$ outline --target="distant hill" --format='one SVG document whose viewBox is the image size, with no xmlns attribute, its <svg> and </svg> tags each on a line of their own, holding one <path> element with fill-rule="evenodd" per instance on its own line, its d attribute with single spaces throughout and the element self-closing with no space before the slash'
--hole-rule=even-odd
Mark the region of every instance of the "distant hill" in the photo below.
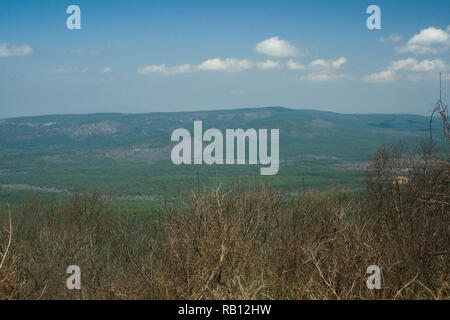
<svg viewBox="0 0 450 320">
<path fill-rule="evenodd" d="M 0 178 L 3 183 L 17 183 L 70 189 L 75 186 L 98 186 L 115 194 L 146 194 L 150 191 L 140 191 L 144 186 L 153 193 L 181 186 L 182 182 L 191 183 L 198 174 L 204 175 L 208 180 L 246 175 L 257 176 L 257 170 L 249 166 L 209 166 L 197 167 L 175 166 L 169 161 L 171 147 L 170 136 L 175 128 L 185 128 L 192 131 L 194 120 L 202 120 L 204 130 L 209 128 L 228 129 L 242 128 L 269 129 L 280 128 L 280 174 L 270 179 L 275 186 L 295 190 L 300 184 L 309 183 L 314 186 L 324 186 L 340 182 L 354 184 L 356 179 L 349 173 L 360 171 L 371 158 L 373 153 L 381 144 L 399 141 L 413 142 L 428 135 L 429 118 L 416 115 L 346 114 L 309 110 L 296 110 L 280 107 L 246 109 L 190 112 L 133 114 L 119 114 L 115 113 L 76 115 L 54 115 L 16 118 L 0 120 Z M 434 130 L 440 130 L 439 122 L 434 121 Z M 343 170 L 348 171 L 344 177 Z"/>
<path fill-rule="evenodd" d="M 115 148 L 147 145 L 161 147 L 170 144 L 170 134 L 174 129 L 182 127 L 192 131 L 193 120 L 203 120 L 203 128 L 256 128 L 280 128 L 281 151 L 284 156 L 293 157 L 307 153 L 318 155 L 335 156 L 347 159 L 362 159 L 369 155 L 380 143 L 402 139 L 411 140 L 428 134 L 428 118 L 416 115 L 352 115 L 310 110 L 296 110 L 279 107 L 267 107 L 267 108 L 190 112 L 133 114 L 117 114 L 113 113 L 80 115 L 56 115 L 15 118 L 0 121 L 0 149 L 6 151 L 61 150 L 93 148 Z"/>
</svg>

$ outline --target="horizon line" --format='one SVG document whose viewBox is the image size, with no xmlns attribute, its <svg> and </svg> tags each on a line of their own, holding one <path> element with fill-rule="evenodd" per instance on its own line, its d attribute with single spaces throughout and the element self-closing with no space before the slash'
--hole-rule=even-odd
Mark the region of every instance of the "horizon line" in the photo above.
<svg viewBox="0 0 450 320">
<path fill-rule="evenodd" d="M 258 106 L 254 107 L 234 107 L 219 109 L 204 109 L 185 111 L 162 111 L 140 112 L 103 112 L 81 113 L 55 113 L 43 114 L 16 116 L 0 115 L 0 120 L 9 120 L 25 118 L 34 118 L 54 116 L 78 116 L 101 115 L 137 115 L 160 114 L 181 114 L 185 113 L 224 112 L 250 110 L 273 109 L 280 109 L 290 111 L 310 111 L 322 113 L 329 113 L 343 115 L 385 115 L 383 116 L 395 115 L 399 116 L 404 115 L 427 117 L 427 114 L 405 113 L 372 113 L 374 112 L 366 113 L 345 113 L 326 110 L 322 110 L 311 108 L 298 108 L 282 106 Z"/>
</svg>

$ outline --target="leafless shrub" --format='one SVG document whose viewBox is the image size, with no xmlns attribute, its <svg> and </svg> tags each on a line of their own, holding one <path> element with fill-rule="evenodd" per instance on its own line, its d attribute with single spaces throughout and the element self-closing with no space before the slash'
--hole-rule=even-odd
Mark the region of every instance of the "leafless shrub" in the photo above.
<svg viewBox="0 0 450 320">
<path fill-rule="evenodd" d="M 362 196 L 332 190 L 328 193 L 305 192 L 291 200 L 282 193 L 263 186 L 250 188 L 240 182 L 232 189 L 197 190 L 190 197 L 178 199 L 166 207 L 164 217 L 157 219 L 150 216 L 119 215 L 98 193 L 77 192 L 62 202 L 31 197 L 21 210 L 16 211 L 11 219 L 15 229 L 6 259 L 5 249 L 1 249 L 4 261 L 0 270 L 0 299 L 448 299 L 449 191 L 449 165 L 431 148 L 424 143 L 411 156 L 404 145 L 381 148 L 377 153 L 367 179 L 367 188 Z M 65 286 L 66 268 L 72 264 L 80 265 L 82 272 L 82 289 L 70 291 Z M 384 277 L 382 290 L 370 290 L 366 287 L 367 267 L 374 264 L 382 268 Z M 0 212 L 0 226 L 9 226 L 11 221 Z M 12 233 L 1 232 L 0 243 L 7 243 Z M 398 176 L 408 177 L 407 182 L 402 183 Z"/>
</svg>

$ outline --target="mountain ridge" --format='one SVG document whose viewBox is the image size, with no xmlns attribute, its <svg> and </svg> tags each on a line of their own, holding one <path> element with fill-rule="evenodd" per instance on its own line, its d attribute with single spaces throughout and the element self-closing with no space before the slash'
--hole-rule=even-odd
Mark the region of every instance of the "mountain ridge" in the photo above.
<svg viewBox="0 0 450 320">
<path fill-rule="evenodd" d="M 278 175 L 266 180 L 274 187 L 295 192 L 305 184 L 314 187 L 322 188 L 339 183 L 358 188 L 362 183 L 364 171 L 379 145 L 396 143 L 402 141 L 413 144 L 429 136 L 429 118 L 417 115 L 349 115 L 317 110 L 299 110 L 280 107 L 264 107 L 227 110 L 133 114 L 107 113 L 80 115 L 54 115 L 0 120 L 0 178 L 4 184 L 25 184 L 39 187 L 71 190 L 76 187 L 97 187 L 101 190 L 119 196 L 123 195 L 162 194 L 186 190 L 196 183 L 197 175 L 201 175 L 208 186 L 220 181 L 229 184 L 237 177 L 253 176 L 259 178 L 259 166 L 182 165 L 176 166 L 170 160 L 171 150 L 175 143 L 171 141 L 171 134 L 175 129 L 184 128 L 192 132 L 194 120 L 202 120 L 204 130 L 209 128 L 226 129 L 280 129 L 280 170 Z M 437 120 L 432 124 L 435 132 L 443 131 Z"/>
<path fill-rule="evenodd" d="M 424 115 L 411 113 L 346 113 L 327 110 L 320 110 L 312 108 L 293 108 L 282 106 L 263 106 L 265 107 L 231 108 L 226 108 L 214 110 L 209 109 L 189 111 L 168 111 L 166 112 L 162 111 L 140 112 L 133 113 L 121 112 L 104 112 L 82 113 L 53 113 L 40 115 L 22 116 L 8 116 L 0 115 L 0 121 L 9 120 L 22 120 L 35 118 L 56 117 L 63 117 L 67 116 L 70 117 L 104 115 L 124 115 L 133 116 L 159 114 L 185 114 L 211 112 L 211 113 L 218 112 L 247 111 L 264 110 L 266 109 L 284 111 L 295 111 L 293 112 L 301 111 L 310 112 L 327 113 L 346 116 L 368 116 L 372 115 L 387 116 L 409 116 L 428 117 Z"/>
<path fill-rule="evenodd" d="M 53 149 L 62 149 L 60 150 L 83 148 L 87 146 L 94 148 L 111 147 L 115 145 L 140 144 L 144 143 L 159 147 L 170 144 L 170 133 L 177 128 L 185 128 L 191 131 L 193 120 L 202 120 L 205 128 L 231 129 L 242 128 L 268 129 L 275 128 L 280 129 L 280 139 L 285 144 L 292 145 L 299 141 L 321 144 L 326 143 L 325 139 L 335 140 L 340 138 L 356 144 L 375 140 L 380 141 L 398 140 L 397 137 L 409 140 L 424 136 L 429 131 L 429 120 L 426 116 L 412 115 L 359 114 L 345 114 L 307 109 L 298 110 L 281 107 L 264 107 L 262 108 L 245 108 L 241 109 L 185 112 L 156 112 L 139 114 L 103 113 L 72 115 L 51 115 L 32 117 L 23 117 L 0 120 L 0 150 L 31 150 L 37 148 L 42 150 Z M 439 124 L 435 121 L 434 128 L 439 129 Z M 363 136 L 367 141 L 361 140 Z"/>
</svg>

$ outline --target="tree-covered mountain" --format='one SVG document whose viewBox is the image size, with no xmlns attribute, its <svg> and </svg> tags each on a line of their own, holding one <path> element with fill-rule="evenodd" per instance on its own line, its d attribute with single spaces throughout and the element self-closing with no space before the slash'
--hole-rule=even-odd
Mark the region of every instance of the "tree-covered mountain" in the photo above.
<svg viewBox="0 0 450 320">
<path fill-rule="evenodd" d="M 310 110 L 296 110 L 280 107 L 169 113 L 121 114 L 54 115 L 16 118 L 0 120 L 0 179 L 3 184 L 25 184 L 65 189 L 81 186 L 98 187 L 102 190 L 121 195 L 172 193 L 181 189 L 184 183 L 191 183 L 200 175 L 209 183 L 221 182 L 226 183 L 238 176 L 258 177 L 259 166 L 206 166 L 175 166 L 170 160 L 171 147 L 175 144 L 170 141 L 172 131 L 178 128 L 193 130 L 193 120 L 203 120 L 203 131 L 209 128 L 228 129 L 280 129 L 280 170 L 278 175 L 266 179 L 275 186 L 293 191 L 304 185 L 323 187 L 338 183 L 357 186 L 362 178 L 362 169 L 366 167 L 374 152 L 381 144 L 403 141 L 412 143 L 429 135 L 429 118 L 417 115 L 343 114 Z M 434 121 L 434 131 L 439 132 L 439 121 Z"/>
</svg>

